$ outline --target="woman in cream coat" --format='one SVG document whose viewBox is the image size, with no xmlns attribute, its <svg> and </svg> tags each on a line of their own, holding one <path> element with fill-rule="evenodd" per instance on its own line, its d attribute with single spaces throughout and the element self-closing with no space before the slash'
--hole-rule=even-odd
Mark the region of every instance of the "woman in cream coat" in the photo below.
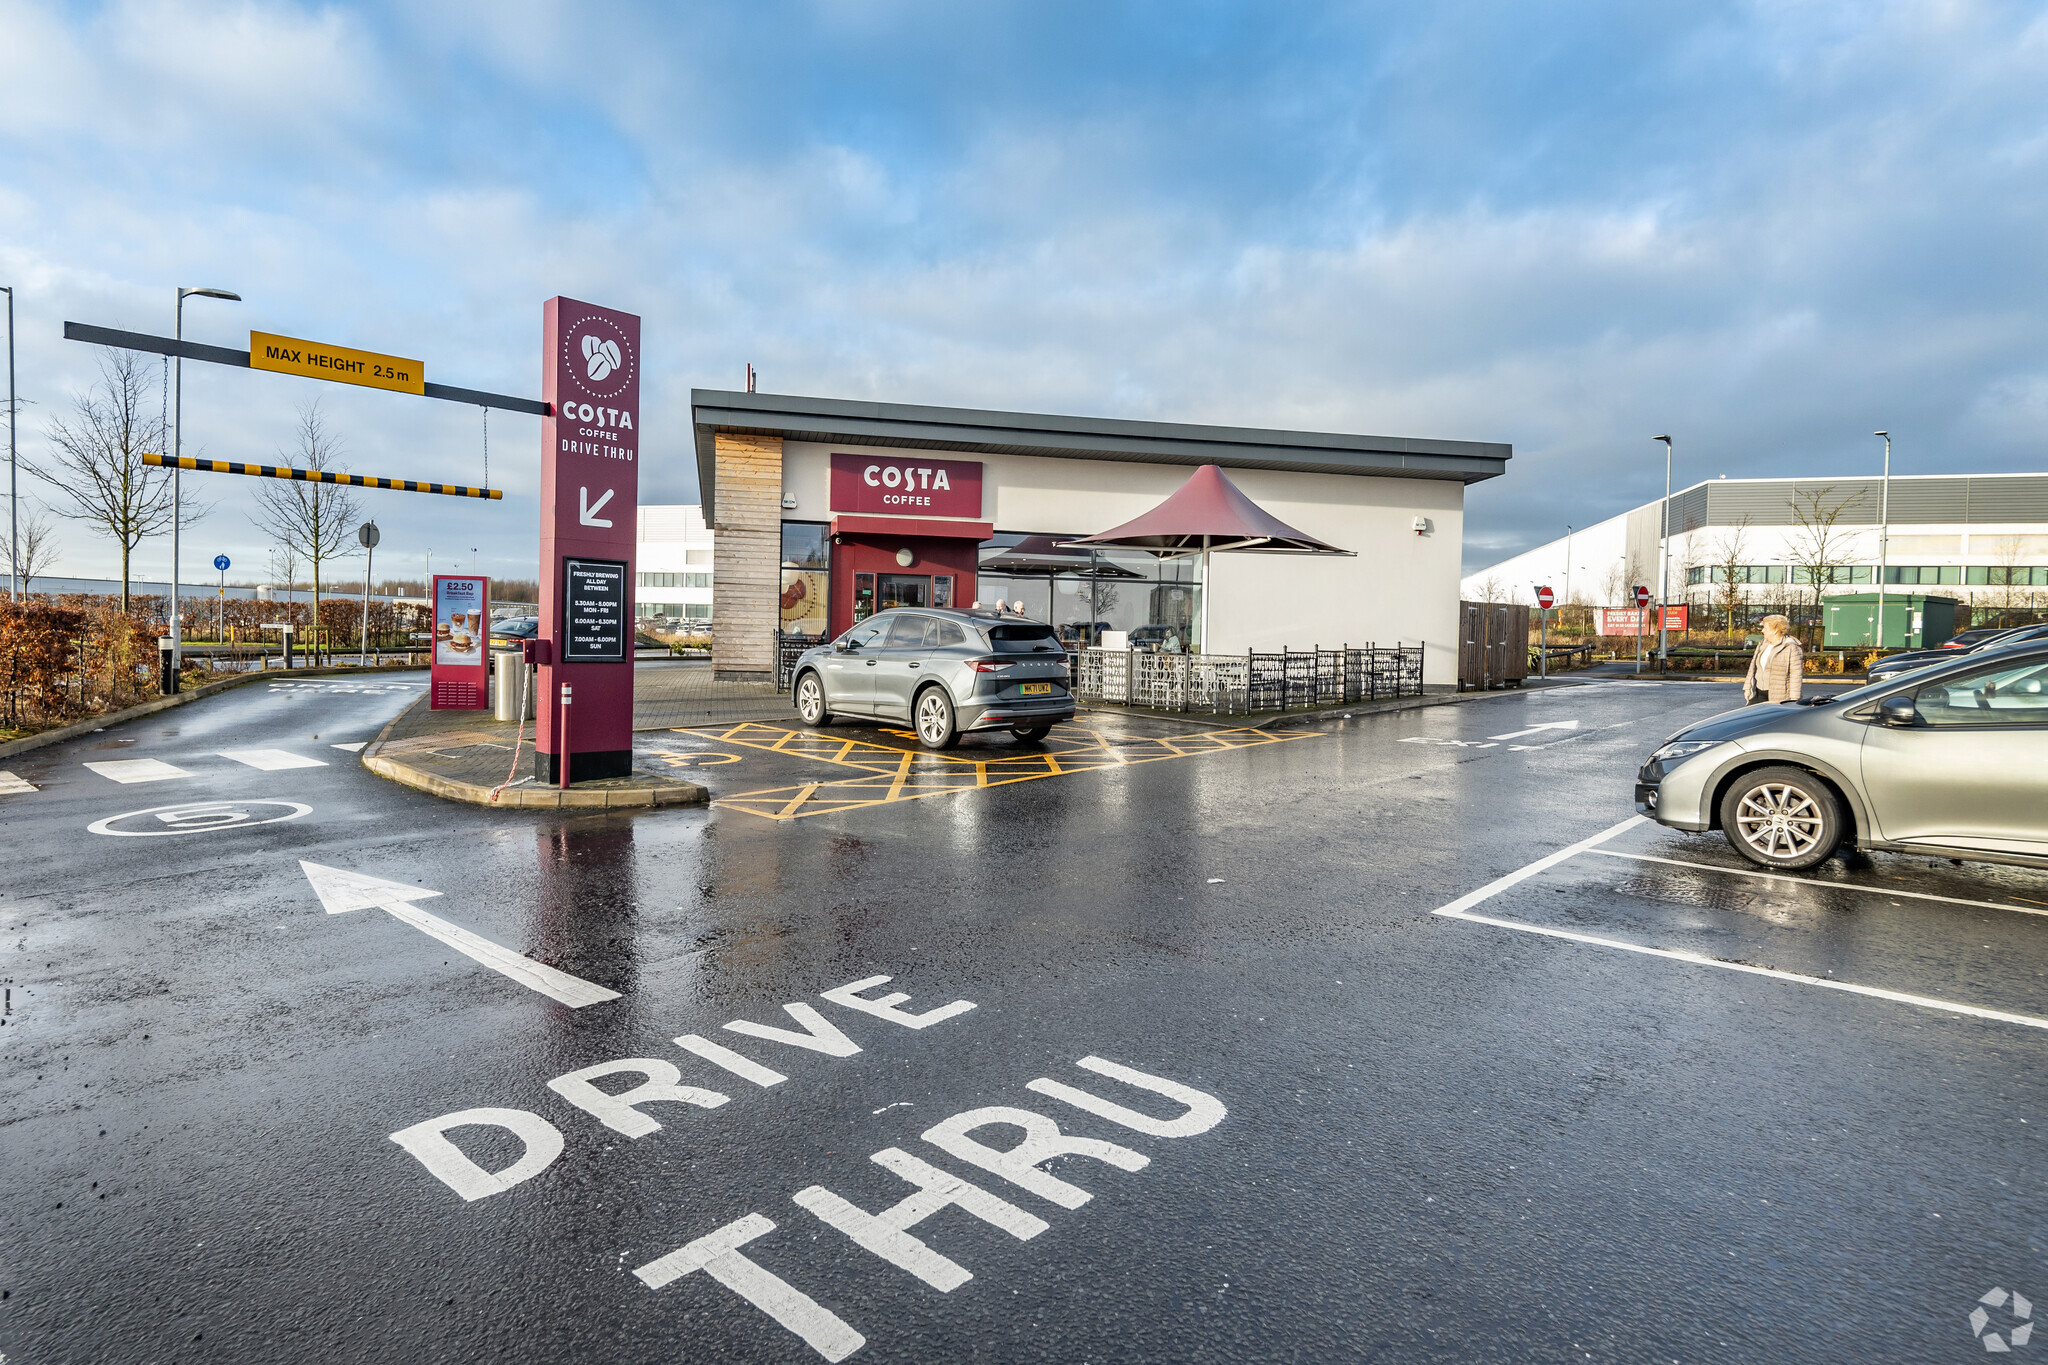
<svg viewBox="0 0 2048 1365">
<path fill-rule="evenodd" d="M 1760 622 L 1764 640 L 1754 653 L 1744 684 L 1745 703 L 1750 704 L 1760 701 L 1778 702 L 1795 701 L 1800 699 L 1804 665 L 1803 645 L 1790 633 L 1791 623 L 1784 615 L 1769 615 Z"/>
</svg>

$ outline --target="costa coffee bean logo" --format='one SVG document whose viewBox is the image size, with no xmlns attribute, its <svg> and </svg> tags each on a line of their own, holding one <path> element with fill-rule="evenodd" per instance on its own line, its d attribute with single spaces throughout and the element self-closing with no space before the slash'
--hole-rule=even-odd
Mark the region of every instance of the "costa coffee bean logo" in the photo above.
<svg viewBox="0 0 2048 1365">
<path fill-rule="evenodd" d="M 620 396 L 632 386 L 637 372 L 637 362 L 630 341 L 621 329 L 607 318 L 593 315 L 580 320 L 567 329 L 563 337 L 563 369 L 580 391 L 594 399 L 608 399 Z"/>
</svg>

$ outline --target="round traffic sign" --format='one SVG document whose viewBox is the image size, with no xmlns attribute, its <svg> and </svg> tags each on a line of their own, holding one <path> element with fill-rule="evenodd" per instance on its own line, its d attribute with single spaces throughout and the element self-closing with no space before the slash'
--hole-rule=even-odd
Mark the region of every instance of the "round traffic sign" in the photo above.
<svg viewBox="0 0 2048 1365">
<path fill-rule="evenodd" d="M 1637 607 L 1643 607 L 1647 605 L 1651 596 L 1650 591 L 1646 586 L 1636 585 L 1633 589 L 1633 597 Z"/>
<path fill-rule="evenodd" d="M 359 543 L 366 548 L 375 548 L 380 542 L 380 533 L 374 522 L 367 522 L 358 528 Z"/>
<path fill-rule="evenodd" d="M 212 562 L 217 571 L 225 572 L 230 566 L 231 560 L 224 554 L 217 554 Z"/>
<path fill-rule="evenodd" d="M 1545 586 L 1538 586 L 1534 589 L 1536 602 L 1539 608 L 1547 610 L 1553 606 L 1555 601 L 1555 595 L 1552 588 Z"/>
</svg>

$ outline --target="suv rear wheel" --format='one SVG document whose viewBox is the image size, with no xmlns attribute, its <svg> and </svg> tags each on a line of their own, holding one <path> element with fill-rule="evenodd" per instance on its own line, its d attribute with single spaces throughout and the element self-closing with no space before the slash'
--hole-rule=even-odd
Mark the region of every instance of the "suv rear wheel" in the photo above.
<svg viewBox="0 0 2048 1365">
<path fill-rule="evenodd" d="M 1810 772 L 1787 765 L 1760 769 L 1737 778 L 1723 797 L 1720 813 L 1723 832 L 1738 852 L 1755 863 L 1777 869 L 1799 870 L 1816 866 L 1834 854 L 1842 839 L 1843 823 L 1839 802 L 1827 785 Z"/>
<path fill-rule="evenodd" d="M 914 725 L 919 739 L 925 747 L 936 750 L 953 747 L 958 742 L 959 735 L 954 707 L 943 686 L 931 685 L 918 695 L 914 708 Z"/>
</svg>

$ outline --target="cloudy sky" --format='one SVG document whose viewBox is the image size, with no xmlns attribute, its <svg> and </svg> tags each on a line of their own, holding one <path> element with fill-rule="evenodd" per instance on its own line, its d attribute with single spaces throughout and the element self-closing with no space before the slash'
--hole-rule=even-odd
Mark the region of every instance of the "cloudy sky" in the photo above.
<svg viewBox="0 0 2048 1365">
<path fill-rule="evenodd" d="M 1679 478 L 1873 470 L 1888 425 L 1899 472 L 2048 469 L 2048 12 L 2040 4 L 1944 2 L 1270 4 L 936 3 L 541 4 L 0 3 L 0 283 L 17 285 L 23 453 L 94 377 L 93 348 L 60 340 L 65 319 L 168 333 L 174 285 L 227 286 L 246 303 L 189 302 L 187 336 L 242 347 L 250 327 L 421 357 L 435 381 L 537 394 L 541 300 L 563 292 L 645 316 L 644 501 L 694 500 L 688 390 L 739 386 L 751 360 L 769 392 L 1512 442 L 1511 474 L 1470 492 L 1465 560 L 1476 567 L 1656 495 L 1662 430 L 1678 439 Z M 481 482 L 484 434 L 474 409 L 193 363 L 185 367 L 186 453 L 268 460 L 289 447 L 296 405 L 319 398 L 357 473 Z M 489 428 L 496 505 L 367 493 L 385 533 L 378 571 L 419 573 L 427 548 L 505 576 L 533 574 L 539 422 L 500 414 Z M 205 479 L 215 510 L 187 540 L 188 577 L 226 550 L 242 569 L 265 560 L 245 480 Z M 60 574 L 111 573 L 110 546 L 67 528 Z M 168 545 L 139 554 L 138 574 L 167 574 Z"/>
</svg>

